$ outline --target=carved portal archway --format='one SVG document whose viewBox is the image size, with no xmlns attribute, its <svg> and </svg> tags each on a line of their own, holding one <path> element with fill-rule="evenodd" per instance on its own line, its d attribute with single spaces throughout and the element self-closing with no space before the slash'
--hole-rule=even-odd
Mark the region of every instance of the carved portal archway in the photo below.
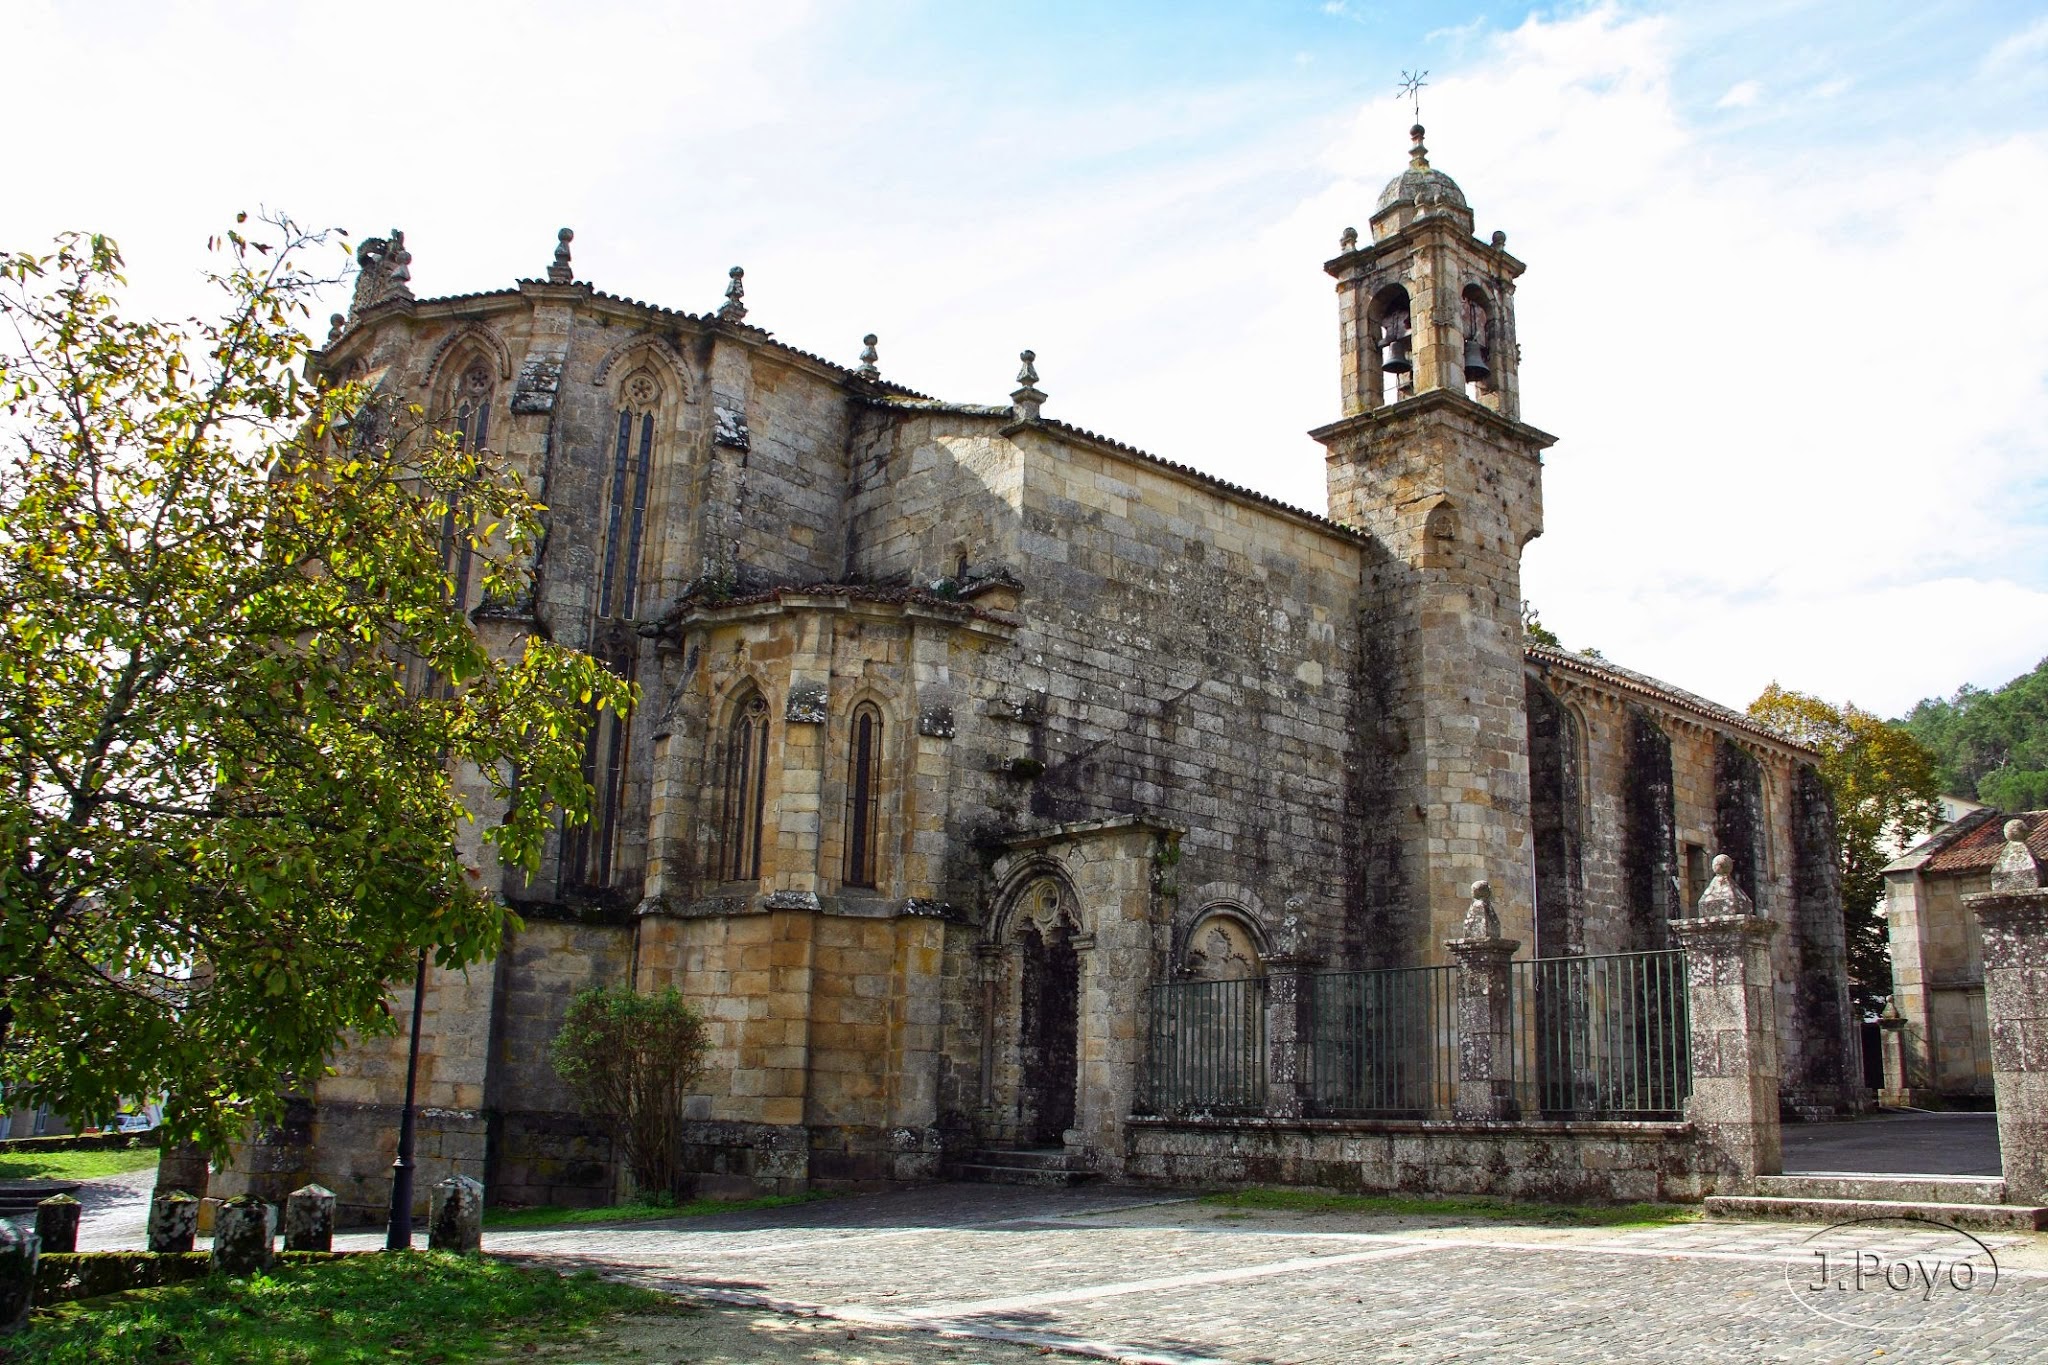
<svg viewBox="0 0 2048 1365">
<path fill-rule="evenodd" d="M 1082 924 L 1072 890 L 1058 876 L 1042 875 L 1028 879 L 996 920 L 994 937 L 984 945 L 989 1023 L 984 1098 L 990 1128 L 1000 1137 L 1028 1146 L 1061 1146 L 1075 1125 L 1079 1076 Z"/>
</svg>

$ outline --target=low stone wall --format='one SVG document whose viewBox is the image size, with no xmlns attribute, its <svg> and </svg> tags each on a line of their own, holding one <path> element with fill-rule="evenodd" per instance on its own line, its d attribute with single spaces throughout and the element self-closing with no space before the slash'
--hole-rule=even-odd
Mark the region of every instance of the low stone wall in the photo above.
<svg viewBox="0 0 2048 1365">
<path fill-rule="evenodd" d="M 1293 1185 L 1356 1194 L 1468 1194 L 1563 1202 L 1697 1202 L 1708 1192 L 1692 1125 L 1686 1122 L 1377 1120 L 1230 1118 L 1199 1120 L 1135 1117 L 1127 1125 L 1124 1180 L 1185 1186 Z"/>
<path fill-rule="evenodd" d="M 592 1207 L 611 1203 L 616 1183 L 616 1143 L 607 1127 L 580 1114 L 565 1112 L 509 1110 L 499 1113 L 492 1128 L 487 1188 L 492 1205 Z"/>
<path fill-rule="evenodd" d="M 314 1108 L 306 1175 L 333 1190 L 337 1197 L 336 1227 L 382 1226 L 388 1217 L 392 1174 L 401 1106 L 328 1101 Z M 416 1109 L 415 1146 L 415 1217 L 425 1219 L 432 1186 L 451 1175 L 465 1175 L 481 1180 L 485 1172 L 487 1117 L 481 1112 L 423 1106 Z M 215 1176 L 215 1194 L 223 1193 L 220 1175 Z"/>
</svg>

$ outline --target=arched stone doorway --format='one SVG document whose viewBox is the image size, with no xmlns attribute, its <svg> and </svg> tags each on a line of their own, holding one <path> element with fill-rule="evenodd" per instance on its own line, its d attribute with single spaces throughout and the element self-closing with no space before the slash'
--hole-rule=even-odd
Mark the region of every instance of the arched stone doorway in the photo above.
<svg viewBox="0 0 2048 1365">
<path fill-rule="evenodd" d="M 1044 875 L 1024 886 L 998 924 L 999 937 L 990 945 L 994 979 L 990 981 L 989 1119 L 999 1137 L 1024 1146 L 1060 1146 L 1075 1125 L 1079 1075 L 1081 986 L 1081 923 L 1071 891 L 1057 878 Z"/>
</svg>

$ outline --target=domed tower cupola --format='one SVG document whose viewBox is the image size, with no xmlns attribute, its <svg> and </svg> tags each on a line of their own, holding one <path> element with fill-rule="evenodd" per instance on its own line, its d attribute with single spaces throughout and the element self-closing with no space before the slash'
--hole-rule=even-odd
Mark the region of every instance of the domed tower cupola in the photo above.
<svg viewBox="0 0 2048 1365">
<path fill-rule="evenodd" d="M 1370 222 L 1373 240 L 1379 242 L 1426 216 L 1449 215 L 1469 234 L 1473 231 L 1474 219 L 1463 192 L 1452 178 L 1429 164 L 1423 126 L 1418 123 L 1410 128 L 1412 144 L 1409 166 L 1386 184 Z"/>
<path fill-rule="evenodd" d="M 1513 314 L 1513 285 L 1525 266 L 1506 252 L 1504 232 L 1483 243 L 1474 236 L 1474 216 L 1462 190 L 1450 176 L 1430 165 L 1420 123 L 1412 128 L 1409 166 L 1385 185 L 1370 221 L 1371 241 L 1361 246 L 1355 231 L 1345 231 L 1342 254 L 1324 267 L 1338 280 L 1343 350 L 1343 403 L 1347 418 L 1437 390 L 1458 393 L 1510 420 L 1519 420 L 1518 359 Z"/>
</svg>

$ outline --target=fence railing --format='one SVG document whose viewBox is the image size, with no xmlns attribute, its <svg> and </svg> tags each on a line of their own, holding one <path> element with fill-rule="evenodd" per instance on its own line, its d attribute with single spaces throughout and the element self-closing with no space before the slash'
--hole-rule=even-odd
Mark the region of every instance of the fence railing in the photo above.
<svg viewBox="0 0 2048 1365">
<path fill-rule="evenodd" d="M 1511 998 L 1514 1015 L 1516 1090 L 1525 1114 L 1574 1117 L 1678 1115 L 1691 1091 L 1691 1077 L 1684 955 L 1680 950 L 1543 959 L 1511 963 Z"/>
<path fill-rule="evenodd" d="M 1308 977 L 1308 1104 L 1313 1113 L 1334 1116 L 1423 1116 L 1449 1107 L 1457 1079 L 1456 968 L 1446 967 L 1317 973 Z"/>
<path fill-rule="evenodd" d="M 1526 960 L 1508 964 L 1510 1040 L 1505 1059 L 1520 1117 L 1645 1118 L 1682 1115 L 1691 1086 L 1686 970 L 1683 951 L 1667 951 Z M 1306 1111 L 1328 1117 L 1442 1117 L 1451 1114 L 1459 1082 L 1459 967 L 1309 973 L 1302 978 L 1300 1059 Z M 1267 982 L 1257 978 L 1231 981 L 1173 981 L 1148 991 L 1149 1041 L 1144 1106 L 1158 1115 L 1261 1113 L 1268 1093 Z"/>
<path fill-rule="evenodd" d="M 1263 1111 L 1267 1089 L 1266 982 L 1262 977 L 1236 980 L 1167 982 L 1150 988 L 1150 1066 L 1147 1098 L 1151 1112 L 1163 1115 L 1206 1113 L 1255 1113 Z"/>
</svg>

